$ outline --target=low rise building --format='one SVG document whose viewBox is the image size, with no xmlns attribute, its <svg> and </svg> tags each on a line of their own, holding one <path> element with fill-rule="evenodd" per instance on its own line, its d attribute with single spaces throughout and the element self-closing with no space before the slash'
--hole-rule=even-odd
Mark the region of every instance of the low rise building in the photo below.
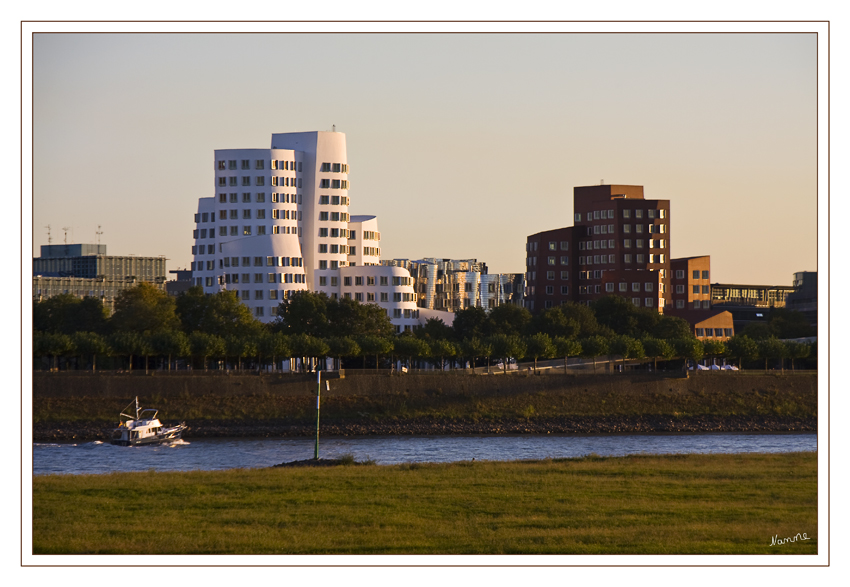
<svg viewBox="0 0 850 587">
<path fill-rule="evenodd" d="M 114 310 L 115 299 L 123 291 L 143 282 L 149 283 L 161 290 L 165 290 L 166 274 L 166 257 L 108 256 L 105 244 L 60 244 L 41 246 L 41 256 L 33 259 L 33 300 L 40 301 L 61 294 L 69 294 L 78 297 L 98 297 L 110 313 Z"/>
</svg>

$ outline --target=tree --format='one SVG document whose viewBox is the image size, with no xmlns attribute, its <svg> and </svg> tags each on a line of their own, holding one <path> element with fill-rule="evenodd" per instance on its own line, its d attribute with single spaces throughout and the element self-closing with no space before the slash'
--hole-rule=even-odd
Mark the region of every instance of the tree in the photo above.
<svg viewBox="0 0 850 587">
<path fill-rule="evenodd" d="M 329 355 L 337 358 L 338 368 L 341 368 L 341 357 L 352 357 L 361 355 L 361 350 L 358 344 L 350 337 L 335 337 L 325 340 L 329 348 Z"/>
<path fill-rule="evenodd" d="M 596 363 L 597 357 L 608 354 L 609 345 L 608 340 L 599 335 L 595 335 L 581 340 L 582 354 L 583 357 L 592 357 L 593 359 L 594 371 L 596 371 Z"/>
<path fill-rule="evenodd" d="M 128 356 L 128 370 L 132 372 L 133 362 L 133 356 L 141 355 L 146 349 L 140 333 L 133 331 L 120 331 L 112 334 L 108 339 L 108 345 L 114 356 Z"/>
<path fill-rule="evenodd" d="M 376 358 L 376 369 L 380 369 L 379 360 L 380 356 L 392 353 L 394 346 L 392 340 L 372 335 L 361 335 L 354 340 L 358 345 L 364 361 L 364 370 L 366 363 L 365 359 L 366 355 L 374 355 Z"/>
<path fill-rule="evenodd" d="M 553 344 L 555 348 L 555 355 L 564 358 L 564 363 L 565 375 L 567 372 L 567 363 L 569 357 L 578 356 L 582 355 L 582 348 L 579 342 L 565 337 L 557 337 L 553 339 Z"/>
<path fill-rule="evenodd" d="M 645 352 L 641 342 L 629 336 L 621 335 L 616 337 L 609 342 L 609 352 L 614 355 L 622 358 L 623 367 L 625 367 L 625 361 L 629 358 L 643 358 Z"/>
<path fill-rule="evenodd" d="M 41 301 L 33 301 L 33 326 L 36 331 L 70 334 L 77 332 L 92 332 L 103 335 L 108 332 L 107 312 L 100 298 L 86 296 L 81 299 L 69 294 L 60 294 Z"/>
<path fill-rule="evenodd" d="M 172 357 L 184 357 L 190 355 L 189 339 L 181 330 L 168 330 L 159 332 L 152 336 L 150 342 L 155 353 L 167 358 L 168 366 L 168 370 L 171 371 L 172 365 Z"/>
<path fill-rule="evenodd" d="M 198 286 L 194 286 L 179 296 L 176 302 L 176 311 L 184 331 L 190 334 L 199 331 L 225 338 L 238 335 L 257 335 L 262 331 L 263 325 L 253 315 L 248 307 L 240 301 L 235 291 L 222 291 L 209 295 L 204 294 L 203 289 Z"/>
<path fill-rule="evenodd" d="M 475 373 L 475 359 L 478 357 L 488 357 L 492 352 L 490 345 L 485 341 L 480 338 L 475 337 L 473 338 L 463 340 L 461 344 L 461 351 L 463 355 L 470 358 L 473 373 Z"/>
<path fill-rule="evenodd" d="M 810 337 L 816 335 L 816 330 L 811 325 L 805 315 L 799 311 L 791 310 L 787 308 L 773 308 L 770 313 L 769 322 L 778 339 L 786 339 Z"/>
<path fill-rule="evenodd" d="M 277 358 L 290 357 L 292 354 L 292 350 L 289 337 L 281 333 L 277 332 L 275 333 L 270 333 L 266 336 L 262 337 L 260 341 L 260 347 L 263 355 L 271 357 L 274 371 L 275 370 Z"/>
<path fill-rule="evenodd" d="M 443 339 L 429 341 L 430 352 L 430 356 L 436 359 L 438 356 L 440 360 L 439 363 L 440 371 L 444 370 L 446 358 L 452 359 L 457 356 L 459 349 L 452 341 Z"/>
<path fill-rule="evenodd" d="M 765 371 L 768 371 L 768 359 L 780 359 L 782 363 L 782 370 L 784 373 L 784 359 L 788 354 L 788 350 L 784 343 L 774 337 L 769 338 L 758 341 L 758 353 L 760 358 L 764 359 L 765 363 Z"/>
<path fill-rule="evenodd" d="M 738 334 L 751 338 L 752 340 L 759 341 L 776 336 L 776 331 L 770 323 L 766 322 L 751 322 L 744 327 Z"/>
<path fill-rule="evenodd" d="M 542 333 L 538 333 L 525 338 L 526 351 L 525 356 L 533 358 L 534 364 L 534 371 L 537 372 L 537 364 L 538 358 L 548 359 L 554 356 L 555 352 L 555 348 L 549 335 Z"/>
<path fill-rule="evenodd" d="M 531 321 L 531 314 L 526 308 L 513 304 L 503 304 L 495 308 L 489 312 L 489 334 L 520 335 L 524 334 L 528 325 Z"/>
<path fill-rule="evenodd" d="M 704 352 L 706 356 L 707 354 L 710 358 L 726 356 L 727 350 L 726 345 L 722 341 L 709 339 L 703 342 Z"/>
<path fill-rule="evenodd" d="M 432 317 L 427 320 L 423 327 L 417 330 L 415 334 L 417 337 L 427 341 L 436 340 L 447 340 L 453 337 L 453 332 L 451 327 L 447 326 L 441 319 Z"/>
<path fill-rule="evenodd" d="M 143 282 L 134 287 L 123 291 L 115 299 L 115 311 L 110 321 L 112 326 L 116 331 L 131 332 L 156 332 L 178 328 L 180 324 L 175 311 L 175 303 L 172 297 L 147 282 Z"/>
<path fill-rule="evenodd" d="M 499 333 L 490 337 L 487 341 L 492 348 L 493 354 L 502 360 L 504 371 L 507 373 L 508 361 L 511 357 L 516 358 L 525 356 L 526 350 L 525 344 L 518 335 L 511 335 Z"/>
<path fill-rule="evenodd" d="M 671 344 L 666 340 L 662 339 L 648 337 L 641 340 L 647 356 L 653 358 L 654 362 L 654 370 L 657 371 L 657 361 L 659 357 L 663 360 L 668 360 L 675 356 L 675 350 Z"/>
<path fill-rule="evenodd" d="M 97 355 L 103 355 L 109 353 L 109 348 L 106 341 L 103 336 L 93 332 L 77 332 L 72 335 L 72 342 L 77 352 L 82 357 L 92 356 L 92 371 L 96 372 L 96 359 Z"/>
<path fill-rule="evenodd" d="M 404 334 L 396 339 L 394 343 L 395 351 L 399 356 L 408 357 L 410 367 L 412 368 L 412 362 L 414 358 L 423 359 L 430 356 L 430 347 L 425 341 L 408 334 Z"/>
<path fill-rule="evenodd" d="M 191 355 L 202 360 L 204 370 L 207 371 L 207 359 L 212 356 L 219 357 L 225 356 L 226 352 L 225 340 L 218 336 L 199 331 L 189 334 L 189 347 Z"/>
<path fill-rule="evenodd" d="M 593 302 L 591 306 L 595 314 L 598 325 L 610 328 L 618 335 L 625 335 L 635 338 L 651 333 L 660 320 L 660 315 L 655 311 L 643 308 L 639 308 L 626 298 L 616 295 L 607 295 Z"/>
<path fill-rule="evenodd" d="M 651 333 L 654 338 L 667 340 L 684 339 L 693 337 L 693 329 L 687 321 L 678 317 L 667 315 L 663 315 L 653 328 Z"/>
<path fill-rule="evenodd" d="M 585 305 L 572 302 L 568 302 L 557 307 L 566 320 L 574 320 L 579 325 L 579 332 L 575 334 L 575 338 L 586 338 L 598 334 L 602 334 L 600 331 L 600 326 L 592 309 Z M 560 336 L 566 336 L 564 333 Z"/>
<path fill-rule="evenodd" d="M 52 364 L 54 369 L 58 369 L 58 357 L 64 355 L 71 353 L 74 349 L 74 344 L 72 339 L 67 335 L 59 333 L 52 333 L 36 332 L 34 338 L 34 353 L 38 356 L 47 356 L 53 358 Z"/>
<path fill-rule="evenodd" d="M 791 359 L 792 371 L 795 370 L 794 360 L 807 358 L 810 354 L 811 350 L 811 346 L 807 344 L 795 342 L 786 342 L 787 352 L 788 350 L 787 356 Z"/>
<path fill-rule="evenodd" d="M 484 336 L 488 329 L 488 323 L 489 319 L 486 311 L 481 306 L 470 306 L 470 307 L 456 311 L 454 320 L 451 328 L 455 339 L 461 341 L 467 339 L 479 339 Z"/>
<path fill-rule="evenodd" d="M 257 354 L 257 346 L 251 337 L 233 335 L 224 339 L 225 351 L 225 356 L 236 358 L 237 364 L 237 371 L 242 371 L 242 359 Z"/>
<path fill-rule="evenodd" d="M 285 300 L 279 305 L 277 318 L 273 324 L 273 330 L 287 334 L 305 334 L 321 338 L 368 335 L 382 337 L 392 336 L 394 328 L 384 309 L 374 304 L 363 304 L 351 299 L 331 299 L 324 293 L 316 293 L 305 291 L 299 291 Z"/>
<path fill-rule="evenodd" d="M 562 310 L 562 306 L 556 306 L 551 308 L 547 308 L 534 315 L 531 322 L 530 328 L 533 332 L 546 334 L 552 337 L 556 337 L 575 338 L 579 333 L 581 329 L 579 322 L 576 319 L 567 317 Z"/>
<path fill-rule="evenodd" d="M 676 339 L 671 342 L 677 356 L 687 360 L 699 361 L 703 357 L 704 349 L 702 342 L 694 337 L 688 337 L 690 338 Z"/>
<path fill-rule="evenodd" d="M 743 360 L 752 361 L 758 357 L 758 344 L 754 340 L 743 334 L 739 334 L 728 340 L 726 346 L 730 355 L 739 359 L 739 369 L 743 369 Z"/>
</svg>

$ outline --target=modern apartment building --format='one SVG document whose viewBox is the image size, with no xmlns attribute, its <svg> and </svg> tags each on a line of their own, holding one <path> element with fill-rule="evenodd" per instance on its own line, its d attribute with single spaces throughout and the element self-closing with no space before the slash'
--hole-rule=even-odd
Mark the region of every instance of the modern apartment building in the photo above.
<svg viewBox="0 0 850 587">
<path fill-rule="evenodd" d="M 63 244 L 41 246 L 40 257 L 33 258 L 33 300 L 42 300 L 61 294 L 69 294 L 79 297 L 99 297 L 108 311 L 113 312 L 115 299 L 121 292 L 142 282 L 149 282 L 159 289 L 164 289 L 166 278 L 166 257 L 108 256 L 106 244 Z"/>
<path fill-rule="evenodd" d="M 261 321 L 273 321 L 280 302 L 294 292 L 306 290 L 325 293 L 332 298 L 360 295 L 384 308 L 399 332 L 419 323 L 406 316 L 417 315 L 410 276 L 406 271 L 380 266 L 380 234 L 375 216 L 350 216 L 350 185 L 345 136 L 342 132 L 312 132 L 272 134 L 270 149 L 224 149 L 215 151 L 213 163 L 215 196 L 200 199 L 195 221 L 192 270 L 195 282 L 209 294 L 228 288 L 238 291 L 240 298 Z M 363 290 L 354 285 L 358 279 L 363 280 Z"/>
<path fill-rule="evenodd" d="M 524 274 L 489 274 L 486 263 L 473 259 L 452 259 L 424 258 L 419 260 L 397 259 L 381 261 L 386 265 L 405 267 L 413 278 L 419 308 L 452 312 L 474 306 L 491 309 L 504 304 L 514 304 L 521 305 L 524 288 Z"/>
<path fill-rule="evenodd" d="M 671 279 L 673 306 L 676 310 L 689 309 L 709 309 L 711 305 L 710 256 L 702 256 L 672 259 L 671 264 Z"/>
<path fill-rule="evenodd" d="M 567 301 L 589 304 L 600 297 L 613 294 L 625 297 L 638 306 L 662 311 L 670 302 L 670 213 L 669 200 L 646 200 L 643 186 L 609 185 L 574 187 L 574 225 L 542 232 L 527 237 L 525 306 L 534 311 L 562 304 Z"/>
</svg>

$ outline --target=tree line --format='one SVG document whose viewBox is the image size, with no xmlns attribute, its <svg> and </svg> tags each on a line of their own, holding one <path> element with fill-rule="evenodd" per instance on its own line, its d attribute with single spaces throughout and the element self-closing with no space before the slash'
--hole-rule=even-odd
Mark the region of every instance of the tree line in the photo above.
<svg viewBox="0 0 850 587">
<path fill-rule="evenodd" d="M 801 324 L 795 312 L 783 311 L 773 325 L 740 334 L 727 341 L 698 340 L 685 320 L 637 307 L 617 295 L 599 299 L 590 306 L 570 303 L 533 313 L 516 305 L 501 305 L 489 311 L 476 307 L 458 310 L 451 326 L 433 317 L 417 330 L 397 334 L 384 309 L 349 299 L 332 299 L 323 293 L 297 292 L 279 305 L 277 318 L 267 325 L 258 321 L 232 291 L 207 295 L 197 286 L 174 298 L 145 282 L 119 294 L 111 318 L 99 298 L 79 298 L 66 294 L 33 303 L 34 355 L 40 366 L 96 369 L 105 362 L 113 368 L 149 368 L 153 358 L 161 368 L 171 370 L 181 361 L 200 369 L 223 364 L 237 369 L 262 367 L 292 358 L 300 358 L 302 369 L 330 356 L 338 368 L 382 368 L 398 358 L 414 369 L 427 363 L 444 370 L 458 364 L 489 367 L 496 359 L 506 371 L 511 358 L 532 361 L 536 370 L 538 360 L 563 359 L 565 368 L 570 357 L 592 359 L 594 364 L 603 357 L 623 362 L 633 359 L 654 363 L 663 362 L 729 357 L 743 364 L 763 359 L 766 370 L 770 360 L 791 362 L 816 356 L 816 346 L 782 341 L 776 335 Z"/>
</svg>

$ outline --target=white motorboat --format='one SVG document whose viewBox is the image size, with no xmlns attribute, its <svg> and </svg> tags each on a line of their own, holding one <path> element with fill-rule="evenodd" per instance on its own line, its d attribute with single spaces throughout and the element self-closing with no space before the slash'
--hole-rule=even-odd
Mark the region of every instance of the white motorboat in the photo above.
<svg viewBox="0 0 850 587">
<path fill-rule="evenodd" d="M 132 403 L 119 414 L 119 427 L 114 429 L 112 434 L 111 443 L 115 445 L 130 446 L 165 443 L 180 439 L 182 434 L 188 427 L 185 422 L 171 427 L 164 427 L 157 417 L 158 409 L 146 409 L 142 410 L 139 408 L 138 397 L 135 397 L 135 417 L 123 412 L 130 411 L 134 404 Z"/>
</svg>

